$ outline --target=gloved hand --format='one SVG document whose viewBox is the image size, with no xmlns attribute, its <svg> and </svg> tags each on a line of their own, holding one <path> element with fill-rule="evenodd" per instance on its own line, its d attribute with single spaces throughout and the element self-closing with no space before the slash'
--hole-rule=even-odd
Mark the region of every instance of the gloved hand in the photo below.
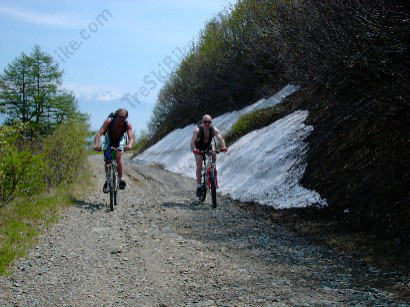
<svg viewBox="0 0 410 307">
<path fill-rule="evenodd" d="M 198 149 L 194 149 L 193 152 L 195 154 L 200 154 L 200 150 Z"/>
<path fill-rule="evenodd" d="M 223 147 L 219 150 L 222 152 L 227 152 L 228 148 L 227 147 Z"/>
</svg>

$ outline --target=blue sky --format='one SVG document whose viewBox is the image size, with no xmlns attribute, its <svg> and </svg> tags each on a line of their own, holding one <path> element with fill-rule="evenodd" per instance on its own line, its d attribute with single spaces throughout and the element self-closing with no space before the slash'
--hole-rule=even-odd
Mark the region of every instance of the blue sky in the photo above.
<svg viewBox="0 0 410 307">
<path fill-rule="evenodd" d="M 137 133 L 146 127 L 159 90 L 162 86 L 164 78 L 176 66 L 184 51 L 191 46 L 206 22 L 235 1 L 229 0 L 179 0 L 167 1 L 163 0 L 113 1 L 100 0 L 82 1 L 48 0 L 26 1 L 21 0 L 11 1 L 0 0 L 0 73 L 14 59 L 24 52 L 29 54 L 35 44 L 41 45 L 42 50 L 52 55 L 64 71 L 63 83 L 64 87 L 73 91 L 78 99 L 80 111 L 90 114 L 92 129 L 98 129 L 107 115 L 113 110 L 123 107 L 129 109 L 129 119 Z"/>
</svg>

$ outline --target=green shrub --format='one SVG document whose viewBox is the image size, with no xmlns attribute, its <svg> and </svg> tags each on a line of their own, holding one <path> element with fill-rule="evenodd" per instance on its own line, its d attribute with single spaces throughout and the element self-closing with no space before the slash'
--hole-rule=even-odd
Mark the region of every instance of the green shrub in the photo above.
<svg viewBox="0 0 410 307">
<path fill-rule="evenodd" d="M 143 130 L 142 130 L 140 136 L 135 138 L 134 144 L 132 148 L 132 149 L 134 152 L 134 154 L 138 154 L 145 150 L 148 146 L 149 136 L 147 132 Z"/>
<path fill-rule="evenodd" d="M 284 105 L 277 105 L 270 108 L 259 110 L 242 115 L 232 126 L 225 136 L 225 140 L 228 145 L 234 143 L 236 140 L 250 132 L 264 127 L 269 125 L 273 122 L 285 115 L 285 108 Z M 286 111 L 288 113 L 290 111 Z"/>
<path fill-rule="evenodd" d="M 43 173 L 44 175 L 45 166 L 42 154 L 34 154 L 29 150 L 25 149 L 21 140 L 25 133 L 29 129 L 29 125 L 18 123 L 11 126 L 4 126 L 0 128 L 0 202 L 4 203 L 12 199 L 17 196 L 28 196 L 42 190 L 44 187 Z"/>
<path fill-rule="evenodd" d="M 45 164 L 41 155 L 34 155 L 30 152 L 25 150 L 19 152 L 11 147 L 2 158 L 0 178 L 0 194 L 3 202 L 7 201 L 17 196 L 28 196 L 40 191 L 44 188 L 43 176 L 45 169 Z"/>
<path fill-rule="evenodd" d="M 0 127 L 0 203 L 5 203 L 10 201 L 16 197 L 24 197 L 32 195 L 52 186 L 56 186 L 64 182 L 70 183 L 77 175 L 84 164 L 86 153 L 86 138 L 88 135 L 88 127 L 85 120 L 74 119 L 59 125 L 50 136 L 43 140 L 30 123 L 21 123 L 17 122 L 9 126 L 4 126 Z"/>
<path fill-rule="evenodd" d="M 53 134 L 46 138 L 43 147 L 43 154 L 44 154 L 47 167 L 46 181 L 49 186 L 56 186 L 62 183 L 70 183 L 77 175 L 84 164 L 86 157 L 86 151 L 88 131 L 88 127 L 85 121 L 79 120 L 71 120 L 66 123 L 60 124 L 56 129 Z"/>
</svg>

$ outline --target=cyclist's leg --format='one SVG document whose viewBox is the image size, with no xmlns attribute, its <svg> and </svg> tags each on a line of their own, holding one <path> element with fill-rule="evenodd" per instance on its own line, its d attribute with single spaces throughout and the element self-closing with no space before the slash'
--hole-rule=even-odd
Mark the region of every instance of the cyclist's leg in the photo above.
<svg viewBox="0 0 410 307">
<path fill-rule="evenodd" d="M 109 136 L 105 134 L 102 149 L 104 153 L 104 162 L 105 173 L 107 177 L 108 168 L 108 164 L 110 160 L 111 162 L 112 155 L 111 157 L 110 143 Z"/>
<path fill-rule="evenodd" d="M 116 154 L 117 169 L 118 171 L 119 178 L 123 179 L 122 178 L 123 173 L 122 156 L 122 152 L 120 151 L 119 150 Z"/>
<path fill-rule="evenodd" d="M 212 162 L 215 163 L 217 158 L 217 156 L 214 148 L 211 149 L 212 157 Z"/>
<path fill-rule="evenodd" d="M 203 158 L 202 154 L 199 155 L 195 154 L 196 166 L 197 164 L 196 171 L 197 184 L 196 189 L 196 195 L 199 199 L 200 198 L 204 195 L 205 191 L 203 191 L 203 188 L 201 184 Z"/>
<path fill-rule="evenodd" d="M 122 152 L 120 151 L 118 151 L 116 155 L 116 159 L 118 170 L 119 178 L 122 179 L 123 171 L 122 156 Z M 122 136 L 121 136 L 118 147 L 119 148 L 123 149 L 126 145 L 126 139 L 124 135 Z"/>
<path fill-rule="evenodd" d="M 200 184 L 201 182 L 201 175 L 202 169 L 203 159 L 202 155 L 198 154 L 200 155 L 195 154 L 196 166 L 196 172 L 197 184 Z"/>
<path fill-rule="evenodd" d="M 123 172 L 122 153 L 123 153 L 122 151 L 118 151 L 116 154 L 117 169 L 118 173 L 119 181 L 119 185 L 120 189 L 124 189 L 126 185 L 124 180 L 123 179 Z M 119 143 L 119 148 L 124 148 L 126 144 L 126 138 L 123 136 L 122 136 Z"/>
<path fill-rule="evenodd" d="M 103 146 L 102 148 L 104 153 L 104 166 L 106 178 L 108 175 L 108 164 L 111 159 L 112 159 L 110 147 L 110 141 L 108 136 L 106 135 L 105 134 Z M 108 184 L 107 178 L 104 183 L 103 190 L 104 193 L 109 193 Z"/>
<path fill-rule="evenodd" d="M 126 186 L 126 184 L 123 178 L 122 179 L 123 171 L 122 156 L 122 152 L 120 151 L 118 151 L 116 155 L 117 168 L 118 176 L 119 187 L 120 189 L 124 189 Z"/>
</svg>

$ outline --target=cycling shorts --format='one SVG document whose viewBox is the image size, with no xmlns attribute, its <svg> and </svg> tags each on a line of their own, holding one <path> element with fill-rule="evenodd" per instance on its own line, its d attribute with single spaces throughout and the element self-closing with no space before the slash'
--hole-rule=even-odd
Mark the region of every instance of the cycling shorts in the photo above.
<svg viewBox="0 0 410 307">
<path fill-rule="evenodd" d="M 111 161 L 112 159 L 112 155 L 110 147 L 112 147 L 112 145 L 111 143 L 108 135 L 105 135 L 105 138 L 103 143 L 104 159 L 108 161 Z M 124 134 L 120 139 L 119 144 L 118 146 L 113 146 L 123 149 L 126 145 L 126 139 Z"/>
<path fill-rule="evenodd" d="M 212 145 L 211 143 L 207 144 L 206 144 L 202 142 L 196 142 L 195 145 L 196 148 L 202 151 L 205 150 L 212 150 Z"/>
</svg>

